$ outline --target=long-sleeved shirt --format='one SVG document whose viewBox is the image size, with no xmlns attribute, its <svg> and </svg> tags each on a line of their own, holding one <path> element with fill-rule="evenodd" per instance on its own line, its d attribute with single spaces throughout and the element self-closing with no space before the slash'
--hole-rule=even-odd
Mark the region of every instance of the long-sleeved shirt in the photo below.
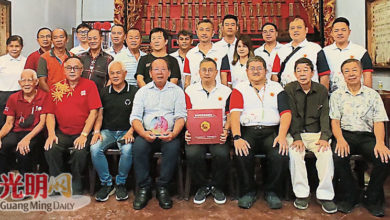
<svg viewBox="0 0 390 220">
<path fill-rule="evenodd" d="M 130 116 L 130 121 L 131 125 L 134 120 L 140 120 L 146 130 L 152 130 L 152 120 L 158 117 L 162 116 L 167 120 L 168 124 L 168 130 L 172 131 L 176 120 L 181 118 L 186 119 L 186 109 L 185 96 L 183 90 L 179 87 L 171 82 L 167 82 L 162 90 L 157 87 L 153 81 L 143 87 L 139 89 L 135 96 L 133 103 L 133 107 L 132 112 Z"/>
<path fill-rule="evenodd" d="M 290 106 L 292 111 L 292 119 L 290 129 L 290 134 L 293 136 L 294 140 L 302 140 L 301 133 L 309 132 L 314 133 L 321 132 L 320 140 L 328 140 L 332 135 L 330 127 L 329 113 L 328 94 L 327 89 L 320 84 L 312 81 L 310 91 L 306 94 L 303 90 L 298 81 L 295 81 L 290 83 L 285 86 L 285 90 L 289 97 Z"/>
</svg>

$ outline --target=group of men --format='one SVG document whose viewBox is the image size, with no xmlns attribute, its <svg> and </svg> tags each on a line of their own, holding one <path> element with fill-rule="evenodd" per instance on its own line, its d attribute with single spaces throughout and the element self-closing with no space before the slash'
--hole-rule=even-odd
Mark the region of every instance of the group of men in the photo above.
<svg viewBox="0 0 390 220">
<path fill-rule="evenodd" d="M 231 165 L 236 165 L 239 183 L 239 208 L 250 208 L 256 200 L 255 154 L 266 154 L 264 189 L 265 200 L 271 209 L 283 208 L 280 198 L 285 178 L 285 172 L 289 165 L 295 197 L 294 206 L 300 210 L 308 207 L 310 192 L 304 159 L 306 150 L 312 151 L 317 158 L 316 166 L 319 180 L 316 197 L 326 213 L 342 212 L 349 213 L 360 200 L 357 186 L 354 182 L 349 161 L 351 154 L 361 154 L 373 164 L 371 179 L 363 196 L 363 204 L 374 216 L 383 216 L 384 191 L 383 186 L 389 167 L 390 151 L 384 143 L 384 122 L 388 120 L 380 95 L 372 89 L 372 63 L 365 49 L 349 41 L 349 20 L 337 17 L 332 27 L 333 44 L 324 48 L 305 39 L 308 29 L 303 19 L 295 18 L 289 25 L 290 43 L 283 45 L 276 41 L 278 34 L 277 25 L 265 23 L 262 31 L 265 42 L 246 63 L 247 82 L 240 83 L 232 91 L 228 86 L 229 72 L 220 72 L 222 58 L 227 55 L 230 62 L 237 47 L 238 18 L 232 15 L 225 15 L 222 25 L 223 38 L 218 43 L 211 43 L 215 27 L 210 20 L 200 20 L 195 31 L 200 43 L 192 49 L 192 33 L 184 30 L 179 32 L 177 38 L 179 50 L 167 55 L 168 34 L 163 28 L 154 28 L 149 35 L 151 53 L 146 54 L 140 50 L 141 32 L 133 27 L 126 32 L 122 25 L 114 25 L 111 29 L 112 46 L 103 52 L 101 31 L 82 24 L 75 29 L 81 45 L 69 51 L 65 48 L 67 36 L 66 30 L 41 28 L 36 36 L 41 48 L 29 56 L 19 80 L 21 91 L 10 96 L 4 112 L 8 119 L 0 131 L 0 162 L 16 148 L 22 174 L 29 171 L 32 158 L 28 157 L 30 149 L 42 147 L 36 139 L 45 137 L 42 131 L 47 128 L 44 156 L 48 164 L 50 177 L 66 171 L 69 163 L 73 179 L 72 194 L 81 194 L 83 172 L 87 164 L 89 152 L 102 185 L 95 198 L 99 201 L 105 201 L 115 193 L 117 200 L 127 200 L 128 194 L 125 183 L 133 162 L 138 191 L 133 202 L 134 209 L 143 209 L 152 197 L 153 180 L 150 175 L 150 158 L 153 152 L 161 151 L 160 175 L 156 181 L 156 196 L 162 209 L 170 209 L 173 204 L 168 188 L 181 154 L 181 139 L 186 141 L 184 152 L 197 190 L 193 202 L 201 205 L 211 193 L 217 205 L 225 203 L 226 176 Z M 192 137 L 189 130 L 185 131 L 188 109 L 222 109 L 223 130 L 218 144 L 189 144 Z M 104 152 L 112 143 L 116 143 L 121 152 L 117 175 L 114 182 Z M 334 202 L 333 176 L 339 187 L 337 206 Z M 156 120 L 167 128 L 159 134 L 155 132 Z M 212 153 L 210 174 L 206 162 L 206 152 Z M 230 150 L 233 149 L 235 164 L 230 163 Z M 2 173 L 10 171 L 2 165 Z"/>
</svg>

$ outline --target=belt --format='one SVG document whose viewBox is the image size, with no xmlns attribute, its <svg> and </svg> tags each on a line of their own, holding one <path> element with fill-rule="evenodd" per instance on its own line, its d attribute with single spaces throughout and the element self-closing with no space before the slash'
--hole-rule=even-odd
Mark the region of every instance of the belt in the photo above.
<svg viewBox="0 0 390 220">
<path fill-rule="evenodd" d="M 260 125 L 256 125 L 254 126 L 246 126 L 246 127 L 258 130 L 267 129 L 276 129 L 278 128 L 277 124 L 276 126 L 270 126 Z"/>
</svg>

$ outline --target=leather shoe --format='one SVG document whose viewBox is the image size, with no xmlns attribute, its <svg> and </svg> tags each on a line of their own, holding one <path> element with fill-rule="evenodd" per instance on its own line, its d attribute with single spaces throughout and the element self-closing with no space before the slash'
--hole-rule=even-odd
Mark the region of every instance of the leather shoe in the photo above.
<svg viewBox="0 0 390 220">
<path fill-rule="evenodd" d="M 172 205 L 173 203 L 171 199 L 168 191 L 166 187 L 157 187 L 156 192 L 156 196 L 159 202 L 160 207 L 164 209 L 168 209 L 172 208 Z"/>
<path fill-rule="evenodd" d="M 136 210 L 138 210 L 142 209 L 146 206 L 148 202 L 151 198 L 152 196 L 150 188 L 144 187 L 146 188 L 140 188 L 137 193 L 134 200 L 133 204 L 133 208 Z"/>
</svg>

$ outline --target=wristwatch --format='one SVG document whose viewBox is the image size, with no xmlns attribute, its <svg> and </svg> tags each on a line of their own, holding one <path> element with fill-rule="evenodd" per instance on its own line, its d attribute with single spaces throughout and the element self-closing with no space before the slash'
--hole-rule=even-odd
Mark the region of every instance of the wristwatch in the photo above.
<svg viewBox="0 0 390 220">
<path fill-rule="evenodd" d="M 234 135 L 233 140 L 237 140 L 241 139 L 241 135 Z"/>
<path fill-rule="evenodd" d="M 84 132 L 81 133 L 82 136 L 87 137 L 88 135 L 88 133 Z"/>
</svg>

